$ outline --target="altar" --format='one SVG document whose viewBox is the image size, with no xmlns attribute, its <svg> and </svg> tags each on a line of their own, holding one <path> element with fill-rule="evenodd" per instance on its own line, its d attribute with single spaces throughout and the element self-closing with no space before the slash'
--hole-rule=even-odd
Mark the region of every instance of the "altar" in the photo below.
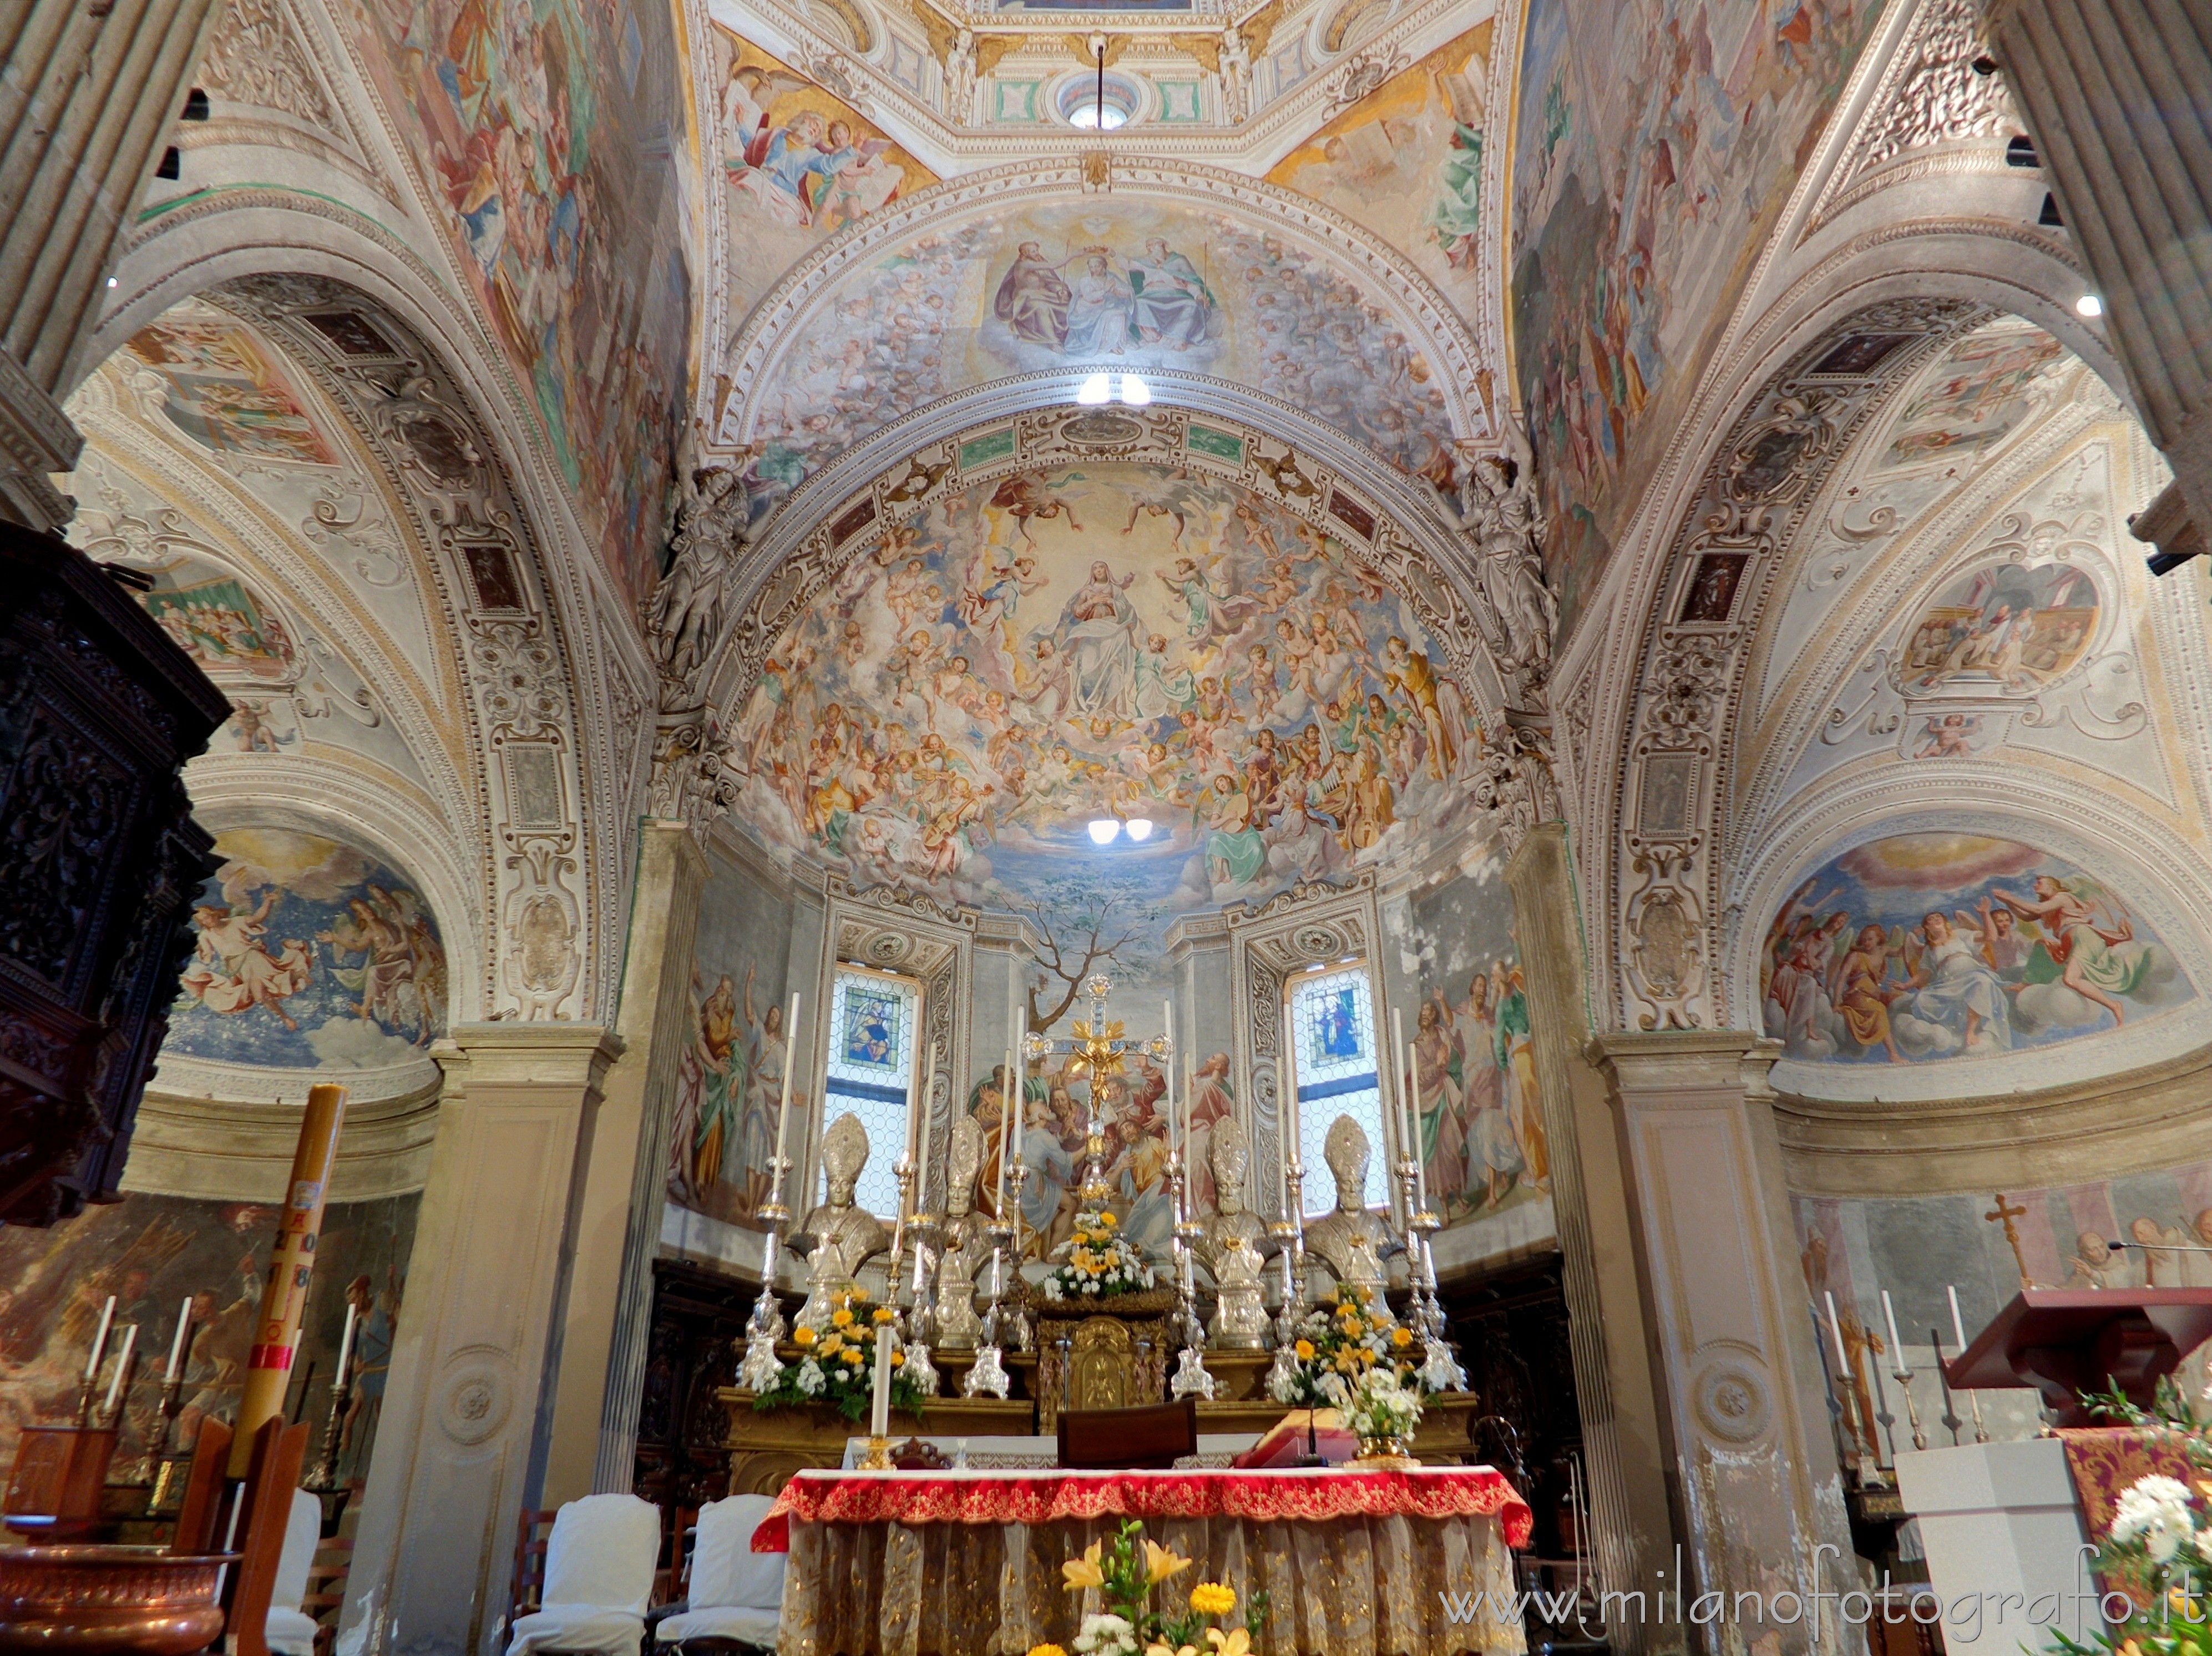
<svg viewBox="0 0 2212 1656">
<path fill-rule="evenodd" d="M 1487 1466 L 1402 1470 L 944 1471 L 799 1471 L 755 1534 L 755 1550 L 789 1550 L 779 1656 L 1018 1656 L 1043 1642 L 1072 1648 L 1083 1615 L 1100 1609 L 1097 1588 L 1067 1591 L 1062 1568 L 1128 1518 L 1143 1521 L 1146 1537 L 1191 1562 L 1153 1589 L 1159 1609 L 1181 1614 L 1197 1583 L 1224 1583 L 1245 1604 L 1258 1591 L 1268 1595 L 1259 1647 L 1283 1656 L 1447 1656 L 1526 1652 L 1526 1634 L 1509 1609 L 1516 1585 L 1510 1549 L 1528 1541 L 1531 1512 L 1507 1480 Z"/>
</svg>

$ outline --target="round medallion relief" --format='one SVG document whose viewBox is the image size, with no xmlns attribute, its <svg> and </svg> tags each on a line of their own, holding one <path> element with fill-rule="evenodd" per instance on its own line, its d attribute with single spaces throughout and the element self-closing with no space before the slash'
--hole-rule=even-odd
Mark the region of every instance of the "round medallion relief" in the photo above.
<svg viewBox="0 0 2212 1656">
<path fill-rule="evenodd" d="M 1707 1368 L 1697 1378 L 1692 1389 L 1692 1408 L 1701 1427 L 1708 1434 L 1724 1442 L 1740 1446 L 1752 1442 L 1765 1434 L 1771 1416 L 1771 1402 L 1765 1381 L 1747 1369 L 1723 1362 Z"/>
<path fill-rule="evenodd" d="M 453 1442 L 472 1446 L 491 1437 L 504 1425 L 513 1405 L 511 1384 L 501 1368 L 480 1361 L 465 1365 L 448 1375 L 441 1393 L 437 1414 L 441 1429 Z"/>
</svg>

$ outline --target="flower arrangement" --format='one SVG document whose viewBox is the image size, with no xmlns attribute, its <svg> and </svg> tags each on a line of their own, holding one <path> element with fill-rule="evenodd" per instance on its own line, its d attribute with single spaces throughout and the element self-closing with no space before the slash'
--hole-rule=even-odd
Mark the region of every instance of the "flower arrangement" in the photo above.
<svg viewBox="0 0 2212 1656">
<path fill-rule="evenodd" d="M 1154 1288 L 1156 1275 L 1136 1245 L 1117 1233 L 1115 1216 L 1109 1210 L 1086 1209 L 1077 1214 L 1073 1236 L 1054 1251 L 1054 1257 L 1061 1263 L 1042 1283 L 1042 1295 L 1050 1301 L 1108 1297 Z"/>
<path fill-rule="evenodd" d="M 1270 1381 L 1271 1396 L 1284 1405 L 1332 1406 L 1346 1413 L 1348 1424 L 1363 1437 L 1401 1437 L 1409 1434 L 1420 1417 L 1422 1392 L 1418 1377 L 1412 1333 L 1369 1294 L 1352 1284 L 1339 1284 L 1331 1300 L 1308 1312 L 1297 1327 L 1296 1367 Z M 1386 1414 L 1399 1423 L 1398 1429 L 1369 1433 L 1353 1417 L 1363 1406 L 1379 1419 Z M 1369 1384 L 1388 1377 L 1389 1386 Z M 1372 1401 L 1364 1405 L 1358 1401 L 1364 1394 Z"/>
<path fill-rule="evenodd" d="M 848 1421 L 859 1422 L 869 1412 L 874 1382 L 875 1327 L 895 1321 L 895 1312 L 887 1306 L 875 1306 L 866 1291 L 856 1287 L 836 1296 L 828 1328 L 819 1332 L 803 1324 L 793 1331 L 793 1342 L 800 1349 L 797 1361 L 782 1365 L 775 1384 L 755 1396 L 755 1409 L 798 1406 L 814 1402 L 829 1403 Z M 889 1357 L 894 1372 L 890 1394 L 893 1406 L 919 1413 L 926 1400 L 920 1386 L 902 1375 L 906 1353 L 895 1348 Z"/>
<path fill-rule="evenodd" d="M 2182 1451 L 2197 1476 L 2187 1481 L 2160 1474 L 2145 1476 L 2123 1492 L 2094 1565 L 2106 1590 L 2098 1609 L 2114 1623 L 2086 1644 L 2055 1632 L 2057 1645 L 2075 1656 L 2115 1651 L 2122 1656 L 2212 1656 L 2212 1416 L 2200 1415 L 2170 1377 L 2159 1381 L 2154 1409 L 2145 1411 L 2118 1391 L 2084 1397 L 2094 1411 L 2138 1428 Z M 2113 1616 L 2124 1604 L 2130 1612 L 2123 1620 Z"/>
<path fill-rule="evenodd" d="M 1208 1624 L 1235 1614 L 1239 1600 L 1235 1590 L 1220 1582 L 1200 1582 L 1191 1588 L 1187 1612 L 1172 1617 L 1152 1606 L 1152 1589 L 1190 1568 L 1191 1561 L 1143 1537 L 1142 1521 L 1127 1520 L 1109 1541 L 1093 1542 L 1082 1556 L 1061 1565 L 1066 1591 L 1097 1590 L 1108 1609 L 1084 1615 L 1073 1647 L 1082 1656 L 1250 1656 L 1266 1615 L 1268 1597 L 1264 1591 L 1252 1595 L 1244 1610 L 1243 1625 L 1229 1628 Z M 1048 1644 L 1031 1647 L 1027 1656 L 1068 1656 L 1059 1646 Z"/>
</svg>

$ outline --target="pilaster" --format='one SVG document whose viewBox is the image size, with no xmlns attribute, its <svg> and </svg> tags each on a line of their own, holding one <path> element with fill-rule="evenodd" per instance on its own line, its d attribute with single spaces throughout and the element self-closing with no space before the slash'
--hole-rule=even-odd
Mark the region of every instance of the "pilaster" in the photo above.
<svg viewBox="0 0 2212 1656">
<path fill-rule="evenodd" d="M 1653 1378 L 1653 1362 L 1637 1246 L 1629 1222 L 1622 1151 L 1601 1078 L 1583 1050 L 1589 1036 L 1586 963 L 1566 826 L 1554 820 L 1527 831 L 1506 867 L 1522 967 L 1527 979 L 1533 1053 L 1551 1166 L 1589 1507 L 1590 1547 L 1603 1590 L 1627 1593 L 1648 1587 L 1674 1556 L 1668 1460 Z M 1680 1650 L 1682 1630 L 1644 1616 L 1606 1615 L 1608 1641 L 1625 1653 Z"/>
<path fill-rule="evenodd" d="M 690 987 L 707 860 L 682 822 L 654 821 L 643 825 L 616 1028 L 623 1049 L 607 1073 L 576 1221 L 576 1259 L 561 1312 L 560 1367 L 550 1379 L 551 1427 L 541 1499 L 549 1507 L 589 1493 L 630 1490 L 653 1296 L 652 1267 L 662 1227 L 678 1062 L 691 1035 Z"/>
<path fill-rule="evenodd" d="M 1607 1077 L 1628 1174 L 1628 1204 L 1645 1287 L 1647 1324 L 1674 1480 L 1675 1524 L 1690 1580 L 1668 1571 L 1671 1592 L 1723 1595 L 1729 1610 L 1700 1636 L 1707 1649 L 1765 1648 L 1777 1656 L 1865 1650 L 1864 1625 L 1839 1619 L 1834 1595 L 1861 1587 L 1827 1418 L 1815 1330 L 1798 1268 L 1767 1074 L 1781 1044 L 1741 1031 L 1600 1034 L 1588 1049 Z M 1759 1621 L 1736 1612 L 1740 1592 L 1772 1607 L 1778 1593 L 1794 1594 L 1796 1614 Z"/>
<path fill-rule="evenodd" d="M 517 1513 L 535 1500 L 561 1344 L 557 1315 L 575 1256 L 579 1213 L 606 1074 L 623 1047 L 615 1032 L 595 1025 L 545 1021 L 463 1025 L 432 1049 L 445 1074 L 438 1129 L 411 1256 L 407 1312 L 399 1326 L 337 1647 L 346 1653 L 452 1653 L 477 1650 L 507 1608 Z"/>
</svg>

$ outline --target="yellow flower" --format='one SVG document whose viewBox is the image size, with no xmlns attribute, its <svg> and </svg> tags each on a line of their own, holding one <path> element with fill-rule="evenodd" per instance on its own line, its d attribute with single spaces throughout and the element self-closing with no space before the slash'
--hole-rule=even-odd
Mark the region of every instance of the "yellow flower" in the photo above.
<svg viewBox="0 0 2212 1656">
<path fill-rule="evenodd" d="M 1046 1643 L 1033 1647 L 1027 1652 L 1027 1656 L 1067 1656 L 1066 1653 L 1062 1647 L 1054 1644 Z"/>
<path fill-rule="evenodd" d="M 832 1312 L 831 1321 L 833 1325 L 841 1329 L 850 1326 L 854 1320 L 854 1316 L 850 1310 L 842 1306 Z"/>
<path fill-rule="evenodd" d="M 887 1325 L 894 1321 L 896 1313 L 889 1306 L 876 1308 L 872 1315 L 872 1321 L 878 1325 Z"/>
<path fill-rule="evenodd" d="M 906 1353 L 902 1349 L 892 1351 L 890 1360 L 890 1366 L 895 1368 L 902 1367 L 906 1361 Z"/>
<path fill-rule="evenodd" d="M 1407 1328 L 1401 1326 L 1395 1329 L 1392 1333 L 1392 1342 L 1395 1346 L 1401 1349 L 1407 1348 L 1412 1343 L 1412 1336 Z"/>
<path fill-rule="evenodd" d="M 793 1337 L 794 1342 L 803 1349 L 813 1345 L 817 1338 L 816 1330 L 810 1327 L 802 1325 L 794 1331 Z"/>
<path fill-rule="evenodd" d="M 1234 1610 L 1237 1602 L 1236 1592 L 1222 1582 L 1201 1582 L 1193 1586 L 1190 1594 L 1190 1608 L 1196 1613 L 1210 1616 L 1227 1614 Z"/>
<path fill-rule="evenodd" d="M 1104 1578 L 1100 1562 L 1102 1543 L 1094 1541 L 1079 1559 L 1064 1562 L 1061 1567 L 1064 1579 L 1064 1589 L 1070 1592 L 1103 1586 Z"/>
<path fill-rule="evenodd" d="M 1241 1626 L 1224 1635 L 1220 1629 L 1207 1629 L 1207 1639 L 1218 1656 L 1249 1656 L 1251 1649 L 1249 1633 Z"/>
<path fill-rule="evenodd" d="M 1098 1223 L 1100 1227 L 1110 1230 L 1116 1225 L 1117 1221 L 1115 1215 L 1110 1212 L 1102 1212 L 1098 1216 Z"/>
<path fill-rule="evenodd" d="M 1301 1338 L 1296 1342 L 1294 1349 L 1298 1358 L 1302 1361 L 1311 1361 L 1315 1355 L 1315 1348 L 1310 1341 Z"/>
<path fill-rule="evenodd" d="M 823 1342 L 820 1355 L 825 1357 L 836 1355 L 844 1346 L 845 1342 L 842 1337 L 833 1331 Z"/>
<path fill-rule="evenodd" d="M 848 1364 L 857 1367 L 861 1365 L 865 1360 L 862 1351 L 857 1346 L 848 1346 L 841 1353 L 843 1361 Z"/>
<path fill-rule="evenodd" d="M 1181 1556 L 1146 1538 L 1143 1543 L 1146 1556 L 1148 1584 L 1155 1585 L 1189 1568 L 1191 1562 L 1188 1558 Z"/>
<path fill-rule="evenodd" d="M 1196 1647 L 1186 1645 L 1176 1650 L 1162 1642 L 1155 1642 L 1146 1648 L 1145 1656 L 1199 1656 Z"/>
</svg>

